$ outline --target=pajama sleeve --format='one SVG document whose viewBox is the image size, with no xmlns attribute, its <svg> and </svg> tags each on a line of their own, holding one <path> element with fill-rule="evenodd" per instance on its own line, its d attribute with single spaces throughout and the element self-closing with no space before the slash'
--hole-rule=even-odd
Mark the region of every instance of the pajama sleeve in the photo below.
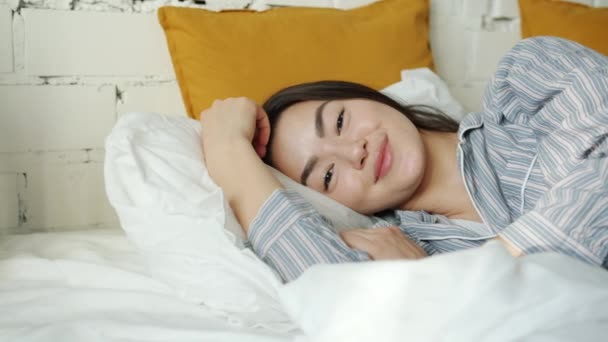
<svg viewBox="0 0 608 342">
<path fill-rule="evenodd" d="M 608 250 L 608 58 L 575 42 L 553 37 L 537 37 L 521 41 L 504 57 L 486 91 L 484 102 L 484 110 L 492 114 L 500 113 L 502 120 L 532 128 L 538 141 L 537 160 L 549 190 L 539 198 L 534 207 L 498 234 L 524 254 L 548 251 L 558 251 L 597 265 L 606 265 Z"/>
<path fill-rule="evenodd" d="M 320 214 L 303 198 L 297 192 L 279 189 L 273 192 L 260 209 L 256 217 L 251 224 L 248 233 L 249 239 L 254 250 L 261 259 L 275 269 L 283 279 L 287 282 L 295 279 L 309 267 L 316 264 L 352 262 L 369 260 L 367 253 L 352 249 L 346 245 L 328 221 Z"/>
</svg>

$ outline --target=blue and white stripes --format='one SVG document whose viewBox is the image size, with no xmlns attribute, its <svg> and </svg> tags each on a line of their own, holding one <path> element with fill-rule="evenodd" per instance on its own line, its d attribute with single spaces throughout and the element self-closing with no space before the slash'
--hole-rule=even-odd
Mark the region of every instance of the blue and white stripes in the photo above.
<svg viewBox="0 0 608 342">
<path fill-rule="evenodd" d="M 552 37 L 536 37 L 521 41 L 503 58 L 486 90 L 483 112 L 471 113 L 461 123 L 458 134 L 460 141 L 457 156 L 467 190 L 485 225 L 459 225 L 445 217 L 424 212 L 396 211 L 395 217 L 402 231 L 419 244 L 430 254 L 441 253 L 478 246 L 498 235 L 525 254 L 547 251 L 557 251 L 597 265 L 607 265 L 608 245 L 608 123 L 608 57 L 570 41 Z M 329 223 L 296 193 L 277 189 L 265 203 L 249 230 L 252 245 L 260 257 L 276 269 L 286 281 L 293 280 L 313 264 L 368 260 L 367 254 L 348 248 Z"/>
<path fill-rule="evenodd" d="M 608 253 L 608 158 L 601 157 L 607 146 L 596 143 L 608 130 L 608 58 L 571 41 L 548 37 L 537 37 L 520 42 L 504 57 L 486 91 L 483 113 L 472 113 L 471 117 L 480 116 L 484 123 L 484 129 L 464 133 L 470 139 L 462 156 L 465 160 L 463 172 L 470 185 L 480 190 L 471 196 L 476 203 L 482 203 L 480 210 L 485 222 L 501 236 L 525 254 L 546 251 L 558 251 L 595 264 L 602 264 Z M 460 131 L 467 132 L 468 116 L 462 123 Z M 509 216 L 504 215 L 505 205 L 509 210 Z M 514 196 L 517 190 L 525 196 Z M 525 169 L 531 170 L 527 179 Z M 489 162 L 481 161 L 486 155 Z M 519 209 L 525 200 L 524 210 Z M 476 162 L 465 162 L 470 158 Z"/>
<path fill-rule="evenodd" d="M 307 202 L 296 191 L 277 190 L 269 197 L 252 223 L 249 230 L 249 239 L 255 251 L 266 263 L 275 268 L 284 280 L 292 280 L 296 278 L 305 270 L 312 265 L 320 263 L 334 263 L 369 260 L 367 253 L 351 249 L 345 244 L 331 227 L 330 223 L 326 220 Z"/>
</svg>

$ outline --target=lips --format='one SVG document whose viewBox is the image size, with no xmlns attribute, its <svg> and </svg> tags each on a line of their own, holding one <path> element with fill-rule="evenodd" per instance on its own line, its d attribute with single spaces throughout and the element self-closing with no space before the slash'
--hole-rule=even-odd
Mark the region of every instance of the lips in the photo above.
<svg viewBox="0 0 608 342">
<path fill-rule="evenodd" d="M 390 169 L 392 162 L 391 146 L 388 141 L 388 137 L 385 137 L 379 148 L 378 156 L 375 163 L 375 182 L 377 182 L 387 174 Z"/>
</svg>

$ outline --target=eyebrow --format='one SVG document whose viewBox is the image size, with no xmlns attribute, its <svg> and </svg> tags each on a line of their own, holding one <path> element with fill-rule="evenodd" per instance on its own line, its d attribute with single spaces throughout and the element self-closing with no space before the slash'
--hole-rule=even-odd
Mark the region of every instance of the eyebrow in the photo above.
<svg viewBox="0 0 608 342">
<path fill-rule="evenodd" d="M 319 138 L 323 138 L 325 134 L 324 130 L 323 119 L 323 110 L 326 105 L 331 101 L 329 100 L 324 102 L 316 109 L 315 116 L 315 128 L 316 134 Z"/>
<path fill-rule="evenodd" d="M 308 160 L 301 175 L 300 182 L 305 186 L 307 186 L 307 180 L 318 161 L 318 157 L 314 156 Z"/>
<path fill-rule="evenodd" d="M 325 134 L 324 130 L 323 119 L 323 110 L 326 105 L 331 101 L 328 100 L 319 105 L 315 112 L 315 130 L 316 134 L 319 138 L 323 138 Z M 314 156 L 307 161 L 300 178 L 300 183 L 307 187 L 307 180 L 314 168 L 318 162 L 318 157 Z"/>
</svg>

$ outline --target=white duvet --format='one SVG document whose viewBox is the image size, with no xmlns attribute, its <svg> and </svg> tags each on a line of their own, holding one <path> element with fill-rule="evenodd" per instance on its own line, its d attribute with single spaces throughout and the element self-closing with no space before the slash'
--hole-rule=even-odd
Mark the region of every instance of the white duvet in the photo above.
<svg viewBox="0 0 608 342">
<path fill-rule="evenodd" d="M 0 341 L 309 341 L 603 341 L 608 334 L 608 272 L 557 254 L 541 254 L 514 259 L 498 244 L 489 244 L 481 248 L 414 261 L 401 261 L 315 266 L 293 283 L 264 291 L 252 288 L 248 296 L 266 298 L 260 313 L 276 311 L 274 325 L 268 325 L 268 317 L 260 316 L 260 326 L 247 326 L 239 310 L 221 310 L 182 299 L 172 286 L 150 274 L 147 264 L 119 229 L 5 237 L 0 246 Z M 278 324 L 278 314 L 283 316 L 283 325 Z"/>
</svg>

